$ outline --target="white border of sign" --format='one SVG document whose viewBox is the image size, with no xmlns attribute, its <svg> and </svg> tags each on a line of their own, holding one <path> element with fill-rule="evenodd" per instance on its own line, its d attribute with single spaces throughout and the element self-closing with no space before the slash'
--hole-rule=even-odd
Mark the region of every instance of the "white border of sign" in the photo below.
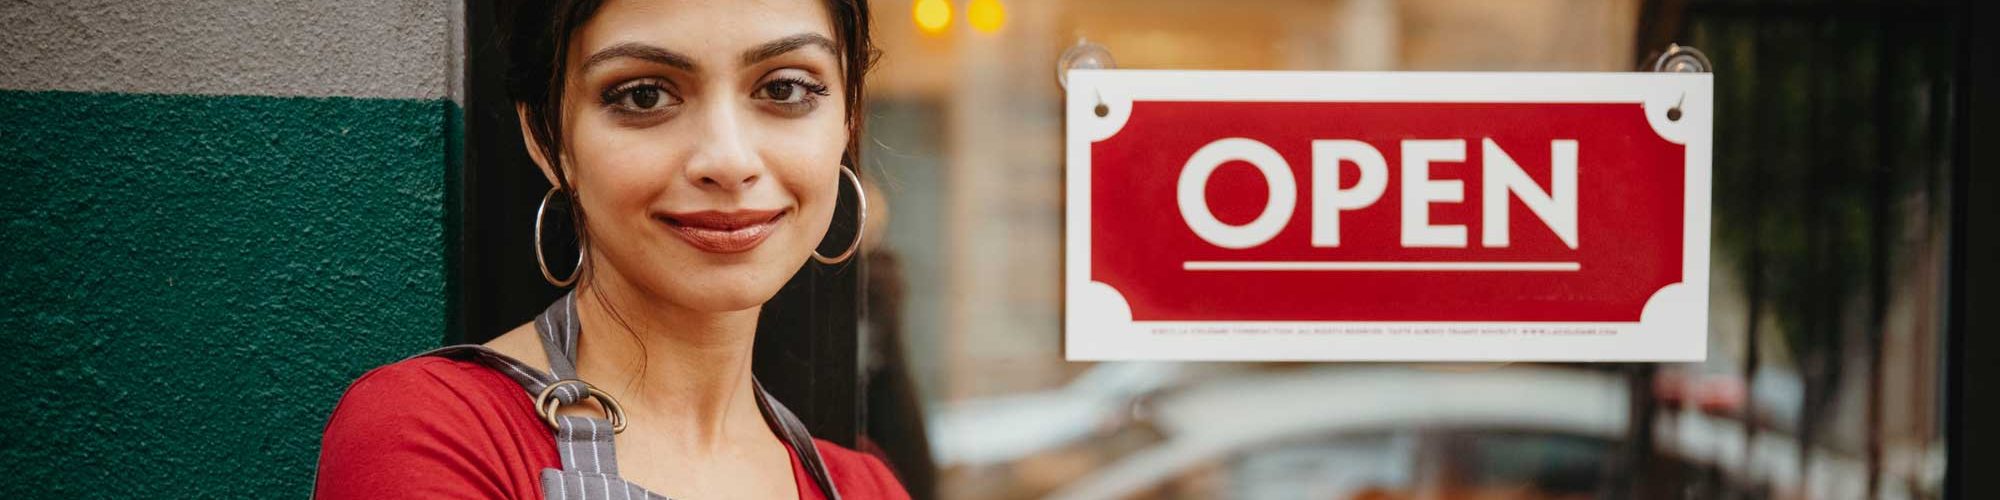
<svg viewBox="0 0 2000 500">
<path fill-rule="evenodd" d="M 1530 73 L 1073 70 L 1068 73 L 1066 102 L 1065 327 L 1066 358 L 1073 361 L 1133 360 L 1398 361 L 1700 361 L 1706 358 L 1710 255 L 1712 112 L 1712 76 L 1704 73 Z M 1091 144 L 1113 136 L 1124 126 L 1134 100 L 1332 102 L 1642 103 L 1653 129 L 1666 140 L 1687 146 L 1682 281 L 1659 289 L 1647 302 L 1638 323 L 1332 322 L 1134 322 L 1123 294 L 1107 284 L 1090 281 Z M 1499 334 L 1525 327 L 1556 327 L 1572 332 L 1591 331 L 1611 334 L 1567 335 Z M 1355 328 L 1387 328 L 1412 334 L 1341 334 L 1336 331 Z M 1667 121 L 1665 111 L 1679 105 L 1682 119 Z M 1100 103 L 1108 108 L 1104 118 L 1094 113 Z"/>
</svg>

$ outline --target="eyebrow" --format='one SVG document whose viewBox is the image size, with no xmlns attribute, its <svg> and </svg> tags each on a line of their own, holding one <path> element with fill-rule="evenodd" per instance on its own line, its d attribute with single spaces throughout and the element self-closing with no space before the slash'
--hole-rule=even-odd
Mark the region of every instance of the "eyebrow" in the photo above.
<svg viewBox="0 0 2000 500">
<path fill-rule="evenodd" d="M 662 48 L 635 42 L 628 42 L 612 46 L 594 53 L 585 60 L 581 66 L 580 72 L 587 73 L 593 66 L 620 58 L 633 58 L 652 62 L 691 72 L 695 70 L 696 66 L 692 59 L 684 55 Z"/>
<path fill-rule="evenodd" d="M 691 57 L 664 48 L 635 42 L 626 42 L 603 49 L 589 56 L 581 65 L 580 72 L 587 72 L 596 65 L 620 58 L 634 58 L 659 64 L 694 73 L 698 67 Z M 818 33 L 799 33 L 765 43 L 745 51 L 741 57 L 742 64 L 748 66 L 806 47 L 818 46 L 831 53 L 838 53 L 833 41 Z"/>
<path fill-rule="evenodd" d="M 741 60 L 743 65 L 748 66 L 804 47 L 817 46 L 822 48 L 832 55 L 838 53 L 833 41 L 817 33 L 799 33 L 775 40 L 745 51 Z"/>
</svg>

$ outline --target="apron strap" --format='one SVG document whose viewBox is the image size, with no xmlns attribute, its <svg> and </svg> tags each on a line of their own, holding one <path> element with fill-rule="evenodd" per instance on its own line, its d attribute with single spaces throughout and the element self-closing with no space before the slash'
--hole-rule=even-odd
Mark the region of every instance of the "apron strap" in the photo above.
<svg viewBox="0 0 2000 500">
<path fill-rule="evenodd" d="M 590 396 L 592 389 L 576 377 L 575 364 L 580 329 L 573 291 L 553 303 L 535 319 L 534 324 L 553 373 L 547 373 L 484 346 L 467 344 L 443 347 L 414 356 L 438 356 L 475 361 L 510 377 L 537 399 L 545 392 L 562 406 L 575 404 Z M 545 486 L 561 492 L 569 482 L 616 480 L 617 470 L 613 421 L 603 418 L 550 413 L 563 471 L 544 470 Z M 753 376 L 754 395 L 765 421 L 792 449 L 818 488 L 828 500 L 841 499 L 812 436 L 796 415 L 768 393 Z M 577 482 L 578 492 L 589 491 Z M 539 412 L 543 401 L 535 400 Z M 606 483 L 610 492 L 618 487 Z M 608 411 L 617 412 L 606 403 Z"/>
<path fill-rule="evenodd" d="M 556 440 L 564 471 L 617 475 L 614 424 L 607 418 L 555 414 L 551 411 L 544 417 L 553 420 Z M 572 291 L 553 303 L 535 319 L 534 324 L 554 377 L 560 380 L 580 380 L 576 373 L 575 366 L 580 328 L 575 305 L 575 295 Z M 590 387 L 587 383 L 564 383 L 550 393 L 563 406 L 579 403 Z M 617 411 L 607 407 L 607 413 Z M 536 391 L 538 396 L 545 391 Z M 537 405 L 546 404 L 538 400 Z"/>
<path fill-rule="evenodd" d="M 753 386 L 759 406 L 768 423 L 778 430 L 780 435 L 798 453 L 802 465 L 828 500 L 840 500 L 840 495 L 829 474 L 813 439 L 803 423 L 787 408 L 775 398 L 769 395 L 753 375 Z"/>
<path fill-rule="evenodd" d="M 577 347 L 581 328 L 575 304 L 575 291 L 566 294 L 546 308 L 535 320 L 534 324 L 553 375 L 561 379 L 577 379 L 575 364 L 577 357 Z"/>
<path fill-rule="evenodd" d="M 553 434 L 563 470 L 602 475 L 616 475 L 617 469 L 614 441 L 614 427 L 610 421 L 604 418 L 570 415 L 551 415 L 554 425 Z M 442 347 L 416 356 L 436 356 L 473 361 L 509 376 L 529 393 L 532 400 L 554 385 L 554 389 L 549 395 L 564 405 L 574 404 L 588 394 L 581 384 L 572 382 L 556 385 L 559 379 L 513 358 L 481 345 L 466 344 Z M 538 407 L 542 401 L 533 401 Z"/>
</svg>

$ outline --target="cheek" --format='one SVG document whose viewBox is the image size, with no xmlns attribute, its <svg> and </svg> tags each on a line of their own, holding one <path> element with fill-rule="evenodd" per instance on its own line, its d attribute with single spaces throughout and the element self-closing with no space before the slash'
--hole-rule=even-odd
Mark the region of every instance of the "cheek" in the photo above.
<svg viewBox="0 0 2000 500">
<path fill-rule="evenodd" d="M 571 144 L 571 166 L 568 170 L 572 180 L 585 198 L 586 209 L 611 210 L 644 209 L 671 178 L 664 172 L 673 159 L 667 157 L 677 151 L 671 145 L 659 140 L 647 141 L 637 135 L 614 130 L 579 130 L 576 135 L 579 139 Z"/>
<path fill-rule="evenodd" d="M 823 233 L 837 203 L 838 192 L 845 189 L 846 180 L 840 170 L 846 146 L 845 126 L 836 120 L 829 123 L 817 123 L 806 132 L 794 135 L 795 140 L 783 141 L 768 150 L 773 152 L 772 172 L 781 178 L 783 186 L 799 203 L 802 214 L 814 218 L 815 233 Z"/>
<path fill-rule="evenodd" d="M 824 157 L 815 157 L 808 163 L 800 163 L 785 175 L 785 189 L 795 200 L 799 224 L 795 244 L 799 252 L 808 251 L 817 246 L 826 235 L 831 224 L 838 224 L 834 220 L 838 199 L 838 190 L 843 181 L 838 160 L 829 160 Z"/>
</svg>

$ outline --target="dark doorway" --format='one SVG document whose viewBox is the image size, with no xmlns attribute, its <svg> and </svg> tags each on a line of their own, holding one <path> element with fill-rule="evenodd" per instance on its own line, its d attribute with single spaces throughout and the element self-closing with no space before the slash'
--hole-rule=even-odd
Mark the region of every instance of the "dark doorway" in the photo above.
<svg viewBox="0 0 2000 500">
<path fill-rule="evenodd" d="M 1973 46 L 1990 47 L 1990 38 L 1980 38 L 1990 17 L 1975 15 L 1972 2 L 1941 0 L 1829 0 L 1823 1 L 1645 0 L 1638 37 L 1640 53 L 1677 41 L 1705 49 L 1716 64 L 1715 203 L 1717 254 L 1728 255 L 1746 279 L 1748 353 L 1740 369 L 1741 379 L 1753 381 L 1783 358 L 1799 376 L 1794 421 L 1775 426 L 1768 417 L 1745 414 L 1743 439 L 1769 432 L 1791 432 L 1802 463 L 1814 446 L 1843 447 L 1863 463 L 1869 499 L 1894 490 L 1921 497 L 1926 487 L 1893 473 L 1897 443 L 1943 439 L 1946 443 L 1944 498 L 1984 498 L 1959 488 L 1991 481 L 1975 475 L 1991 459 L 1987 447 L 1971 445 L 1961 393 L 1978 363 L 1964 363 L 1980 329 L 1969 327 L 1965 288 L 1991 272 L 1990 259 L 1967 254 L 1966 247 L 1990 240 L 1990 230 L 1972 224 L 1968 204 L 1987 199 L 1967 195 L 1974 166 L 1967 154 L 1990 147 L 1991 141 L 1968 141 L 1978 115 L 1967 111 L 1984 90 L 1973 83 L 1974 71 L 1989 74 L 1994 58 Z M 1924 314 L 1914 327 L 1897 327 L 1890 304 L 1898 299 L 1916 303 Z M 1842 420 L 1861 431 L 1859 439 L 1840 443 Z M 1842 391 L 1845 379 L 1859 380 L 1856 391 Z M 1927 355 L 1897 357 L 1897 350 Z M 1762 388 L 1749 385 L 1746 400 Z"/>
</svg>

